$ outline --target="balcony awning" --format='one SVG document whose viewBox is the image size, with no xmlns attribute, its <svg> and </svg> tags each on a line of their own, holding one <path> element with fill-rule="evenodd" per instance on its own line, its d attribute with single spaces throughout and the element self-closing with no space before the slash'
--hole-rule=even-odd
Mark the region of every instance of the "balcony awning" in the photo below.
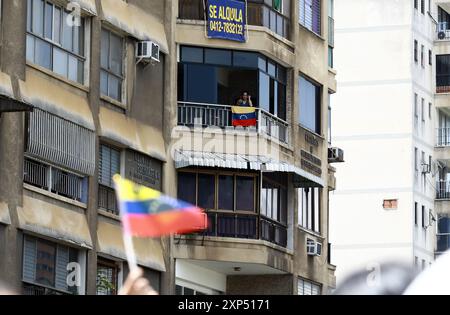
<svg viewBox="0 0 450 315">
<path fill-rule="evenodd" d="M 114 224 L 99 220 L 97 233 L 98 243 L 98 249 L 101 253 L 125 260 L 127 259 L 123 242 L 122 229 L 119 224 Z M 163 251 L 160 239 L 154 239 L 134 238 L 133 241 L 134 248 L 138 264 L 144 267 L 148 267 L 156 270 L 165 272 L 166 270 L 163 254 Z"/>
<path fill-rule="evenodd" d="M 32 106 L 14 99 L 14 95 L 11 81 L 10 76 L 0 71 L 0 113 L 5 112 L 13 112 L 28 111 L 32 111 Z"/>
<path fill-rule="evenodd" d="M 72 243 L 85 248 L 92 249 L 92 242 L 86 217 L 83 213 L 68 209 L 34 198 L 27 196 L 23 196 L 23 207 L 17 209 L 20 229 L 44 235 L 68 243 Z"/>
<path fill-rule="evenodd" d="M 8 204 L 4 203 L 5 202 L 0 202 L 0 223 L 8 225 L 12 224 L 11 223 L 10 215 L 9 211 Z"/>
<path fill-rule="evenodd" d="M 253 170 L 267 172 L 276 172 L 289 173 L 293 174 L 293 178 L 294 186 L 299 187 L 325 187 L 325 183 L 323 179 L 307 172 L 300 168 L 288 163 L 274 160 L 273 158 L 262 156 L 217 153 L 176 150 L 175 153 L 175 167 L 178 169 L 194 166 L 201 167 L 213 167 L 246 170 Z"/>
<path fill-rule="evenodd" d="M 163 21 L 158 20 L 158 18 L 148 13 L 132 4 L 128 4 L 126 1 L 108 0 L 102 0 L 101 3 L 102 4 L 103 18 L 105 20 L 114 26 L 134 37 L 139 40 L 150 40 L 155 42 L 160 45 L 160 50 L 167 55 L 169 51 L 168 44 Z"/>
</svg>

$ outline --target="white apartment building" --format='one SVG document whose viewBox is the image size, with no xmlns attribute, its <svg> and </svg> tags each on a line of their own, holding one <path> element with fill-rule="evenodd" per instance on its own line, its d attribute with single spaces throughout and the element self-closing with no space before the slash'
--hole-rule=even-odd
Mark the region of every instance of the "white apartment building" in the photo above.
<svg viewBox="0 0 450 315">
<path fill-rule="evenodd" d="M 439 24 L 438 6 L 445 1 L 450 10 L 450 1 L 412 0 L 335 0 L 335 19 L 336 33 L 335 66 L 339 69 L 338 84 L 339 93 L 332 96 L 333 116 L 333 145 L 342 148 L 346 155 L 346 163 L 335 166 L 340 176 L 336 192 L 330 193 L 330 238 L 333 245 L 332 263 L 337 265 L 337 279 L 338 285 L 348 275 L 358 269 L 372 270 L 382 263 L 394 261 L 414 265 L 419 269 L 426 268 L 434 261 L 436 250 L 436 236 L 439 214 L 442 210 L 441 201 L 436 199 L 446 154 L 437 147 L 439 121 L 444 109 L 445 100 L 440 101 L 441 107 L 437 108 L 438 98 L 436 94 L 436 54 L 442 53 L 436 31 Z"/>
</svg>

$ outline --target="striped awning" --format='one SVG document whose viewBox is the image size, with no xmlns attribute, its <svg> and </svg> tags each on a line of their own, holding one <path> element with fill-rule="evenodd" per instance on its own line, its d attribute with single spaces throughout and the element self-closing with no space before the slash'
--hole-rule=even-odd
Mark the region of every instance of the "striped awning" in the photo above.
<svg viewBox="0 0 450 315">
<path fill-rule="evenodd" d="M 203 152 L 176 150 L 174 159 L 176 168 L 179 169 L 193 166 L 200 167 L 210 167 L 235 169 L 244 170 L 253 170 L 267 172 L 276 172 L 289 173 L 293 174 L 293 182 L 295 187 L 325 187 L 325 183 L 323 179 L 315 175 L 311 174 L 300 168 L 286 162 L 274 160 L 273 158 L 262 156 L 247 155 Z"/>
</svg>

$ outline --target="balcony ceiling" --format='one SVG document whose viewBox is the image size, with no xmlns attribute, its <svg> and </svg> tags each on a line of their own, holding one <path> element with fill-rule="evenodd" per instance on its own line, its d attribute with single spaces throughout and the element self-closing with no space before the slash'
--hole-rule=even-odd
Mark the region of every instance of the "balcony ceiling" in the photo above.
<svg viewBox="0 0 450 315">
<path fill-rule="evenodd" d="M 278 275 L 287 274 L 287 273 L 277 269 L 271 267 L 266 265 L 249 263 L 216 261 L 198 260 L 183 260 L 189 263 L 204 268 L 226 275 Z M 234 267 L 239 267 L 242 269 L 239 271 L 235 271 Z"/>
</svg>

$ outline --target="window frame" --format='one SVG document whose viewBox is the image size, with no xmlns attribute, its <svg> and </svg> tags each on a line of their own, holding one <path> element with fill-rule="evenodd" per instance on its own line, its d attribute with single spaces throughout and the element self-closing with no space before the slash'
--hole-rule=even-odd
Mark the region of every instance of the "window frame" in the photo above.
<svg viewBox="0 0 450 315">
<path fill-rule="evenodd" d="M 318 83 L 306 76 L 301 73 L 298 77 L 298 81 L 299 107 L 299 111 L 297 119 L 300 126 L 305 129 L 317 135 L 322 136 L 323 129 L 322 118 L 322 114 L 323 96 L 322 98 L 323 90 L 323 86 L 319 83 Z M 311 128 L 302 123 L 302 106 L 303 106 L 301 98 L 302 98 L 301 93 L 301 86 L 302 78 L 308 83 L 314 87 L 316 95 L 315 96 L 315 102 L 314 106 L 315 120 L 314 124 L 316 129 Z"/>
<path fill-rule="evenodd" d="M 102 66 L 101 60 L 100 61 L 100 93 L 102 97 L 106 97 L 116 101 L 120 103 L 124 103 L 126 96 L 126 73 L 127 69 L 126 65 L 127 59 L 126 57 L 127 53 L 126 37 L 118 31 L 112 29 L 105 25 L 102 25 L 101 29 L 101 33 L 106 32 L 108 33 L 108 67 L 111 68 L 111 39 L 112 35 L 120 38 L 121 42 L 122 51 L 121 56 L 121 74 L 114 73 L 111 69 L 107 69 Z M 109 82 L 109 76 L 113 76 L 115 78 L 119 80 L 120 86 L 120 94 L 117 99 L 111 96 L 110 97 Z M 101 80 L 102 72 L 105 72 L 107 75 L 107 92 L 105 95 L 102 91 L 101 84 Z M 100 59 L 101 59 L 103 50 L 102 47 L 102 43 L 100 43 Z M 100 41 L 104 40 L 102 35 Z"/>
<path fill-rule="evenodd" d="M 114 287 L 111 294 L 104 294 L 107 295 L 118 295 L 119 285 L 119 275 L 121 271 L 121 267 L 117 262 L 103 258 L 104 257 L 98 257 L 97 260 L 97 267 L 96 272 L 97 278 L 98 280 L 98 276 L 99 266 L 106 268 L 110 268 L 113 269 L 113 276 L 114 284 L 113 282 Z M 96 295 L 99 295 L 98 292 L 97 282 L 96 285 Z"/>
<path fill-rule="evenodd" d="M 42 18 L 43 27 L 41 35 L 34 31 L 34 0 L 27 0 L 26 35 L 26 61 L 43 68 L 47 69 L 56 75 L 60 76 L 69 81 L 86 86 L 88 80 L 87 75 L 89 71 L 87 67 L 90 43 L 90 39 L 89 35 L 90 31 L 90 27 L 88 16 L 82 14 L 81 19 L 82 27 L 82 32 L 80 31 L 78 36 L 79 43 L 83 45 L 82 49 L 83 55 L 67 48 L 63 47 L 64 26 L 64 14 L 71 14 L 64 7 L 51 0 L 42 0 L 43 5 Z M 37 40 L 46 43 L 50 48 L 49 67 L 39 64 L 36 60 L 36 45 Z M 67 62 L 65 68 L 68 74 L 61 74 L 55 71 L 54 57 L 56 49 L 62 51 L 67 57 Z M 51 5 L 52 9 L 51 32 L 51 39 L 46 37 L 46 9 L 47 5 Z M 77 70 L 77 74 L 82 82 L 70 79 L 69 73 L 70 67 L 70 56 L 77 60 Z M 60 16 L 59 43 L 55 38 L 55 15 L 56 7 L 60 12 Z M 32 53 L 32 60 L 28 59 L 29 47 L 28 37 L 32 39 L 33 46 Z M 75 43 L 74 28 L 78 26 L 70 26 L 72 34 L 72 47 Z M 78 62 L 81 62 L 82 67 L 78 69 Z M 81 69 L 81 74 L 78 73 Z M 27 5 L 31 3 L 30 7 Z"/>
<path fill-rule="evenodd" d="M 302 188 L 297 188 L 297 212 L 298 216 L 297 225 L 303 229 L 305 229 L 316 234 L 321 235 L 322 231 L 321 232 L 322 208 L 323 208 L 322 199 L 323 189 L 316 187 L 306 187 Z M 302 208 L 306 202 L 306 209 Z M 319 209 L 315 209 L 316 205 Z M 304 191 L 308 189 L 308 192 Z M 314 205 L 314 210 L 312 207 Z"/>
<path fill-rule="evenodd" d="M 418 63 L 418 45 L 419 45 L 417 40 L 414 40 L 414 59 L 415 63 Z"/>
</svg>

